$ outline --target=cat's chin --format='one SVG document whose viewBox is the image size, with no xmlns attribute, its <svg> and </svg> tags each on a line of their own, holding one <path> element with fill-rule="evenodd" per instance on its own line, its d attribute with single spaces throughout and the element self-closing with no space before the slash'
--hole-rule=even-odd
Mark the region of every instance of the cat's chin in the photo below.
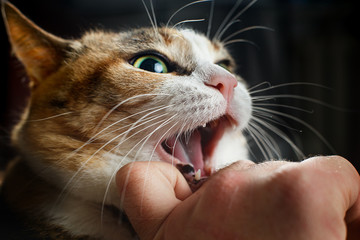
<svg viewBox="0 0 360 240">
<path fill-rule="evenodd" d="M 219 142 L 228 128 L 234 128 L 238 126 L 238 124 L 230 115 L 224 115 L 219 118 L 198 127 L 189 132 L 184 132 L 176 134 L 163 140 L 156 150 L 161 160 L 175 165 L 180 163 L 183 164 L 191 164 L 196 171 L 201 170 L 201 176 L 209 176 L 214 172 L 215 166 L 211 159 Z"/>
</svg>

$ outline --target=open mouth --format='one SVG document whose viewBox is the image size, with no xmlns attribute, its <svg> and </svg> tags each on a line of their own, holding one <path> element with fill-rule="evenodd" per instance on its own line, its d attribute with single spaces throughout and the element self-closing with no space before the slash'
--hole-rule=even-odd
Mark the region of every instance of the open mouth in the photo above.
<svg viewBox="0 0 360 240">
<path fill-rule="evenodd" d="M 157 149 L 163 161 L 165 161 L 174 164 L 182 163 L 183 164 L 190 164 L 194 166 L 195 171 L 201 171 L 201 176 L 209 176 L 212 174 L 214 167 L 210 159 L 214 152 L 226 129 L 234 125 L 234 120 L 228 114 L 221 117 L 195 129 L 189 133 L 176 134 L 162 141 L 161 145 L 159 145 Z"/>
</svg>

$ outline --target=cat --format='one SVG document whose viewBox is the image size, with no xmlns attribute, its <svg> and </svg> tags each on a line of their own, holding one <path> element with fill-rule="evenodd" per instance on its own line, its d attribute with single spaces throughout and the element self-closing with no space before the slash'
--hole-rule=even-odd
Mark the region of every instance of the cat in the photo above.
<svg viewBox="0 0 360 240">
<path fill-rule="evenodd" d="M 178 163 L 191 163 L 202 176 L 210 176 L 213 172 L 238 160 L 249 158 L 243 131 L 247 126 L 252 114 L 252 100 L 244 80 L 236 74 L 234 60 L 220 40 L 210 40 L 203 34 L 187 28 L 161 27 L 139 28 L 117 33 L 101 31 L 89 31 L 78 40 L 66 40 L 48 33 L 33 23 L 9 2 L 4 2 L 2 7 L 4 19 L 12 48 L 15 55 L 23 64 L 30 80 L 31 98 L 20 122 L 13 131 L 12 139 L 19 156 L 7 172 L 2 189 L 3 197 L 9 207 L 24 220 L 34 239 L 136 239 L 136 235 L 121 211 L 121 200 L 115 185 L 114 175 L 122 166 L 135 161 L 163 161 L 174 165 Z"/>
</svg>

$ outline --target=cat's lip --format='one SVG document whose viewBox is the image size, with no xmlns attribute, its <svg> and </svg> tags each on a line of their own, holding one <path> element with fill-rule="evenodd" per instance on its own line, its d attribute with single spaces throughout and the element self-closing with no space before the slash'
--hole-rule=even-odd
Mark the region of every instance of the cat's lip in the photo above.
<svg viewBox="0 0 360 240">
<path fill-rule="evenodd" d="M 191 134 L 175 134 L 175 135 L 163 140 L 162 143 L 157 146 L 156 150 L 161 160 L 175 165 L 179 163 L 186 164 L 192 164 L 196 171 L 200 169 L 203 176 L 210 176 L 214 171 L 214 164 L 211 159 L 214 152 L 226 129 L 233 126 L 237 126 L 237 122 L 229 115 L 224 115 L 224 116 L 200 126 L 193 130 Z"/>
</svg>

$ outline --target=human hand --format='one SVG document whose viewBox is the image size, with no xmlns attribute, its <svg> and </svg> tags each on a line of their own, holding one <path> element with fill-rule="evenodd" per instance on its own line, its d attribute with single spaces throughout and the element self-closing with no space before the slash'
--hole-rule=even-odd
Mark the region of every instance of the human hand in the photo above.
<svg viewBox="0 0 360 240">
<path fill-rule="evenodd" d="M 150 163 L 144 162 L 138 162 L 125 166 L 118 172 L 117 183 L 120 193 L 125 193 L 124 197 L 123 208 L 141 239 L 274 239 L 360 239 L 360 200 L 359 196 L 360 184 L 359 175 L 351 164 L 346 160 L 340 157 L 315 157 L 299 163 L 276 161 L 257 164 L 247 161 L 240 161 L 214 174 L 198 191 L 193 194 L 179 171 L 167 163 L 157 162 Z"/>
</svg>

